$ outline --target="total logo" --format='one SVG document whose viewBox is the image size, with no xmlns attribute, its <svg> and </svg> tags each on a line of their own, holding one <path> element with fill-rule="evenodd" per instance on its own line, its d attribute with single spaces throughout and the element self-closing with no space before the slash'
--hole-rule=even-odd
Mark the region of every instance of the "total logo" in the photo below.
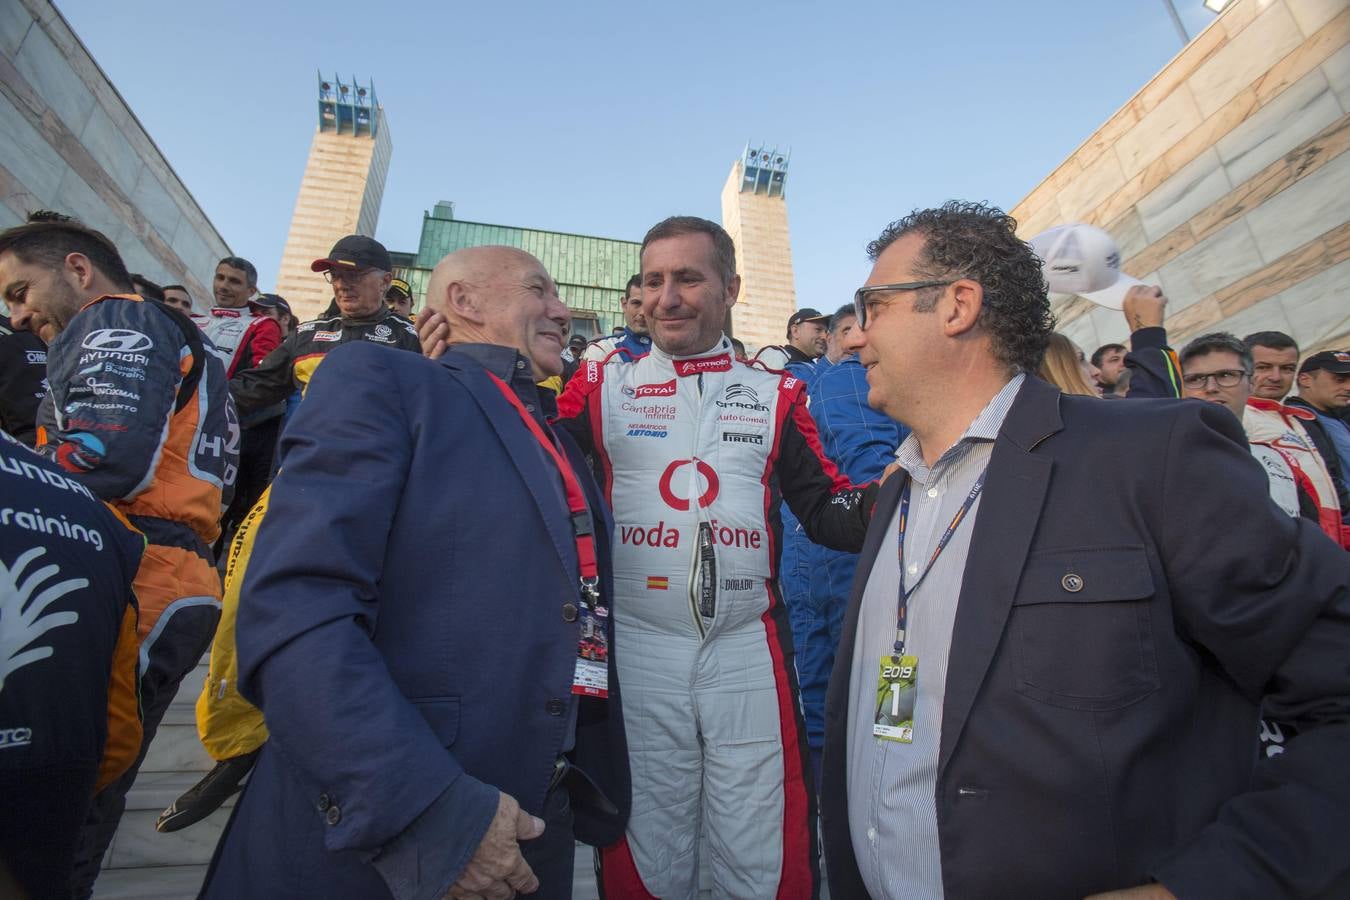
<svg viewBox="0 0 1350 900">
<path fill-rule="evenodd" d="M 134 354 L 144 352 L 154 347 L 153 341 L 146 335 L 133 329 L 96 329 L 86 335 L 81 345 L 84 349 L 114 353 Z"/>
<path fill-rule="evenodd" d="M 639 385 L 635 387 L 624 385 L 621 390 L 626 396 L 638 399 L 648 397 L 670 397 L 676 395 L 676 382 L 674 378 L 667 382 L 660 384 Z"/>
<path fill-rule="evenodd" d="M 740 383 L 728 386 L 725 391 L 725 399 L 716 401 L 717 406 L 723 408 L 732 408 L 762 412 L 768 412 L 768 407 L 761 403 L 756 391 L 752 388 Z"/>
<path fill-rule="evenodd" d="M 707 508 L 716 498 L 720 489 L 719 479 L 712 467 L 702 460 L 681 459 L 671 462 L 661 475 L 658 485 L 661 497 L 668 506 L 678 511 L 688 511 L 691 506 L 691 498 L 678 496 L 673 489 L 676 474 L 685 466 L 693 464 L 704 485 L 702 493 L 696 498 L 698 508 Z M 688 483 L 688 473 L 681 480 L 684 484 Z"/>
</svg>

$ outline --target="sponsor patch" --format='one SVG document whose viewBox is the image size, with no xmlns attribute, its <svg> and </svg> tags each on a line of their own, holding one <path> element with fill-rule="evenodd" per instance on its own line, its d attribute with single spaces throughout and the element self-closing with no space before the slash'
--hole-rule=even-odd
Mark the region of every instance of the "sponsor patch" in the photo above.
<svg viewBox="0 0 1350 900">
<path fill-rule="evenodd" d="M 624 401 L 621 405 L 621 410 L 627 413 L 638 415 L 648 420 L 663 421 L 674 421 L 676 417 L 676 408 L 674 404 L 637 404 Z"/>
<path fill-rule="evenodd" d="M 701 373 L 730 371 L 732 367 L 731 357 L 727 353 L 715 356 L 693 359 L 675 361 L 674 365 L 677 375 L 683 376 L 696 375 Z"/>
<path fill-rule="evenodd" d="M 762 445 L 764 441 L 764 436 L 760 434 L 756 434 L 737 432 L 722 432 L 722 438 L 723 442 L 740 443 Z"/>
<path fill-rule="evenodd" d="M 676 395 L 676 383 L 675 378 L 660 384 L 649 384 L 633 387 L 626 385 L 621 389 L 625 395 L 637 399 L 648 397 L 668 397 Z"/>
<path fill-rule="evenodd" d="M 341 339 L 341 331 L 315 331 L 313 337 L 313 341 L 326 342 L 335 342 Z"/>
<path fill-rule="evenodd" d="M 669 586 L 669 578 L 665 576 L 647 576 L 647 590 L 668 590 Z"/>
<path fill-rule="evenodd" d="M 81 345 L 84 349 L 120 353 L 141 353 L 154 347 L 153 341 L 146 335 L 138 331 L 127 329 L 109 329 L 96 329 L 86 335 Z"/>
<path fill-rule="evenodd" d="M 717 406 L 726 409 L 730 408 L 755 412 L 769 412 L 769 407 L 761 403 L 756 391 L 748 385 L 737 383 L 728 386 L 725 390 L 725 398 L 714 402 Z"/>
<path fill-rule="evenodd" d="M 34 365 L 46 365 L 47 357 L 46 351 L 38 350 L 30 350 L 25 352 L 26 363 Z"/>
<path fill-rule="evenodd" d="M 627 433 L 627 437 L 643 437 L 658 438 L 665 439 L 668 435 L 668 426 L 645 423 L 630 423 Z"/>
<path fill-rule="evenodd" d="M 378 324 L 373 330 L 375 336 L 382 338 L 387 338 L 392 334 L 392 330 L 387 324 Z"/>
<path fill-rule="evenodd" d="M 722 590 L 741 592 L 752 590 L 755 585 L 755 579 L 749 578 L 726 578 L 722 580 Z"/>
</svg>

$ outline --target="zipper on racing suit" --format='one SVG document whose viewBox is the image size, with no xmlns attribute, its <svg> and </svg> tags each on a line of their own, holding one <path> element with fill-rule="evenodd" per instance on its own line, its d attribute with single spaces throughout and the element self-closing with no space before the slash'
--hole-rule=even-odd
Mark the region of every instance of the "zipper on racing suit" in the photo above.
<svg viewBox="0 0 1350 900">
<path fill-rule="evenodd" d="M 699 488 L 698 459 L 695 452 L 699 446 L 699 430 L 703 414 L 703 374 L 695 375 L 698 401 L 694 418 L 694 432 L 689 469 L 690 484 L 688 488 L 690 500 L 699 519 L 697 536 L 694 545 L 689 578 L 689 599 L 692 618 L 701 640 L 706 638 L 708 629 L 712 627 L 716 609 L 716 567 L 711 524 L 702 520 L 703 513 L 697 499 L 700 495 Z"/>
</svg>

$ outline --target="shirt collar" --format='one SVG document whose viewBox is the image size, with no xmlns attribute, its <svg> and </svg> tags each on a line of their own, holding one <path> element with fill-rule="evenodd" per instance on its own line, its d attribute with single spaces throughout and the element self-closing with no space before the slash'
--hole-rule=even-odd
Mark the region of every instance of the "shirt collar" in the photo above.
<svg viewBox="0 0 1350 900">
<path fill-rule="evenodd" d="M 451 351 L 467 357 L 510 386 L 520 399 L 527 405 L 531 405 L 545 417 L 550 411 L 544 408 L 547 400 L 551 405 L 552 391 L 539 391 L 534 380 L 532 364 L 514 348 L 484 343 L 463 343 L 452 346 Z"/>
<path fill-rule="evenodd" d="M 902 442 L 896 454 L 898 462 L 915 480 L 923 483 L 927 482 L 932 470 L 943 467 L 958 457 L 965 454 L 973 443 L 995 441 L 1016 395 L 1025 381 L 1025 373 L 1018 373 L 997 393 L 971 423 L 956 442 L 930 468 L 925 462 L 917 434 L 913 432 Z"/>
</svg>

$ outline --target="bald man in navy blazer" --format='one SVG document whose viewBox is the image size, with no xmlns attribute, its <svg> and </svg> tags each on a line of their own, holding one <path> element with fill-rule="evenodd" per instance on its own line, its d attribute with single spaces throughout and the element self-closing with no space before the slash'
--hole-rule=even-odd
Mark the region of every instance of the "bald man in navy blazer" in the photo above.
<svg viewBox="0 0 1350 900">
<path fill-rule="evenodd" d="M 447 256 L 432 275 L 428 301 L 454 323 L 452 350 L 436 361 L 360 342 L 335 349 L 320 367 L 283 439 L 283 458 L 244 583 L 238 623 L 241 692 L 262 708 L 271 735 L 219 847 L 202 896 L 209 898 L 440 898 L 445 895 L 505 896 L 538 888 L 537 897 L 571 897 L 574 839 L 605 845 L 623 836 L 628 804 L 627 759 L 613 655 L 609 654 L 607 700 L 572 690 L 583 637 L 578 533 L 589 530 L 599 548 L 601 602 L 612 596 L 608 573 L 609 518 L 583 458 L 569 438 L 546 425 L 552 395 L 534 384 L 558 368 L 569 316 L 548 273 L 532 256 L 509 248 L 479 248 Z M 569 511 L 566 479 L 540 435 L 560 451 L 586 494 L 590 523 Z"/>
</svg>

